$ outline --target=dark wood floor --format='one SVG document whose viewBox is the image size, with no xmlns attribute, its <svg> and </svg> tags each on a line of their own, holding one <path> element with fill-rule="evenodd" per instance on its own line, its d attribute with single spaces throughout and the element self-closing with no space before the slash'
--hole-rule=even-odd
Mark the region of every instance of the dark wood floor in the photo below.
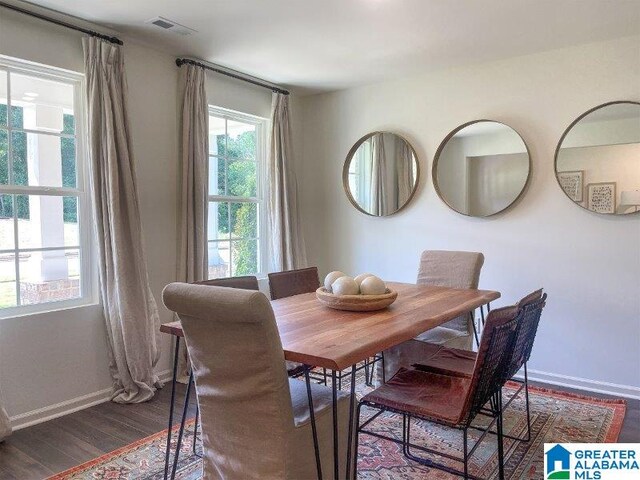
<svg viewBox="0 0 640 480">
<path fill-rule="evenodd" d="M 135 405 L 120 405 L 109 402 L 31 427 L 16 432 L 0 446 L 0 480 L 21 480 L 42 479 L 92 459 L 160 431 L 166 427 L 171 388 L 165 387 L 151 402 Z M 640 442 L 640 400 L 629 400 L 623 428 L 619 440 L 621 442 Z M 184 386 L 179 385 L 176 405 L 183 405 Z M 573 391 L 557 387 L 548 386 L 557 390 Z M 611 398 L 603 395 L 588 394 L 604 398 Z M 190 417 L 196 414 L 192 408 Z M 586 394 L 584 392 L 572 391 L 576 393 Z"/>
</svg>

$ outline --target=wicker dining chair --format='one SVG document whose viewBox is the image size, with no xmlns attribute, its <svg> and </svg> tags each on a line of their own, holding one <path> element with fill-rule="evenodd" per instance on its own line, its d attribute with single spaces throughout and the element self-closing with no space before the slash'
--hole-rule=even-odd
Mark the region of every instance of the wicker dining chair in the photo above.
<svg viewBox="0 0 640 480">
<path fill-rule="evenodd" d="M 511 439 L 528 442 L 531 437 L 531 420 L 528 383 L 527 363 L 530 358 L 543 309 L 546 304 L 547 294 L 540 289 L 529 294 L 516 303 L 515 307 L 523 311 L 517 329 L 515 345 L 505 373 L 505 381 L 511 380 L 519 384 L 519 388 L 504 405 L 505 410 L 524 389 L 527 423 L 527 434 L 523 437 L 506 436 Z M 473 372 L 477 354 L 465 350 L 446 348 L 442 348 L 436 352 L 423 352 L 425 360 L 413 365 L 417 369 L 445 375 L 470 377 Z M 523 368 L 523 377 L 522 381 L 513 377 Z"/>
<path fill-rule="evenodd" d="M 315 292 L 320 286 L 319 276 L 317 267 L 310 267 L 308 268 L 270 273 L 268 275 L 271 300 L 275 300 L 301 294 Z M 305 370 L 305 366 L 301 363 L 286 361 L 289 376 L 294 377 L 302 375 Z M 324 382 L 326 385 L 326 371 L 323 377 Z"/>
<path fill-rule="evenodd" d="M 468 461 L 495 423 L 497 432 L 499 478 L 504 480 L 504 459 L 501 391 L 515 341 L 517 325 L 523 312 L 516 307 L 505 307 L 491 311 L 487 318 L 476 361 L 471 377 L 446 375 L 402 367 L 389 381 L 363 397 L 357 408 L 357 432 L 371 435 L 401 444 L 406 457 L 421 464 L 467 478 L 477 478 L 469 474 Z M 411 443 L 411 418 L 426 420 L 463 431 L 463 458 L 451 456 L 427 447 Z M 401 440 L 364 429 L 383 412 L 393 412 L 403 416 L 403 435 Z M 470 450 L 468 443 L 468 431 L 472 426 L 472 421 L 479 415 L 487 415 L 491 420 Z M 463 472 L 451 467 L 413 454 L 413 449 L 439 457 L 443 456 L 463 463 Z M 363 405 L 380 411 L 360 425 L 360 413 Z M 354 456 L 357 460 L 357 436 Z"/>
</svg>

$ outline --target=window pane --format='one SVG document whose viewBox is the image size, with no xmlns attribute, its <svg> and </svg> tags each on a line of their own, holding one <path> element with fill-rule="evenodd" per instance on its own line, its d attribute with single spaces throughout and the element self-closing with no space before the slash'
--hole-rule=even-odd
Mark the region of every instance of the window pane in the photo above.
<svg viewBox="0 0 640 480">
<path fill-rule="evenodd" d="M 20 185 L 76 188 L 76 171 L 75 138 L 62 138 L 54 135 L 38 134 L 19 132 L 12 132 L 13 184 Z"/>
<path fill-rule="evenodd" d="M 232 238 L 248 239 L 249 238 L 257 238 L 258 225 L 257 220 L 258 205 L 254 203 L 231 203 L 231 226 L 232 230 L 231 234 Z"/>
<path fill-rule="evenodd" d="M 234 276 L 243 275 L 254 274 L 258 272 L 258 251 L 257 240 L 238 240 L 232 242 L 232 260 L 233 266 L 232 268 Z"/>
<path fill-rule="evenodd" d="M 7 112 L 7 74 L 5 70 L 0 70 L 0 126 L 6 126 L 7 124 L 8 113 Z"/>
<path fill-rule="evenodd" d="M 0 196 L 0 250 L 13 249 L 15 245 L 14 232 L 13 205 L 13 196 L 4 194 Z"/>
<path fill-rule="evenodd" d="M 74 114 L 74 90 L 73 85 L 50 80 L 11 73 L 11 100 L 12 106 L 21 107 L 21 111 L 12 109 L 12 125 L 16 128 L 22 128 L 60 133 L 64 130 L 63 114 Z"/>
<path fill-rule="evenodd" d="M 8 132 L 5 130 L 0 128 L 0 184 L 8 184 Z M 2 106 L 0 104 L 0 109 Z"/>
<path fill-rule="evenodd" d="M 225 166 L 225 160 L 217 157 L 209 157 L 209 195 L 225 195 L 225 181 L 226 177 Z"/>
<path fill-rule="evenodd" d="M 256 160 L 256 126 L 254 125 L 228 120 L 227 125 L 227 132 L 228 136 L 227 143 L 227 157 L 248 160 Z"/>
<path fill-rule="evenodd" d="M 18 219 L 18 236 L 19 248 L 50 248 L 79 245 L 78 201 L 76 197 L 47 196 L 43 195 L 17 195 L 16 199 Z"/>
<path fill-rule="evenodd" d="M 80 255 L 79 250 L 53 250 L 42 252 L 30 252 L 26 254 L 21 254 L 20 261 L 20 296 L 21 304 L 35 304 L 79 298 L 81 294 L 80 271 Z"/>
<path fill-rule="evenodd" d="M 209 154 L 222 156 L 225 155 L 226 149 L 225 140 L 226 138 L 225 134 L 226 130 L 226 120 L 220 117 L 210 116 L 209 119 Z"/>
<path fill-rule="evenodd" d="M 255 162 L 247 161 L 234 161 L 229 163 L 227 169 L 227 179 L 228 195 L 246 197 L 257 197 L 257 192 L 256 186 L 257 184 L 257 165 Z"/>
<path fill-rule="evenodd" d="M 208 242 L 208 273 L 210 279 L 227 277 L 231 276 L 230 263 L 230 241 L 224 241 L 220 242 Z"/>
<path fill-rule="evenodd" d="M 5 308 L 15 306 L 17 305 L 16 291 L 15 254 L 0 254 L 0 308 Z"/>
<path fill-rule="evenodd" d="M 208 217 L 208 240 L 229 240 L 229 206 L 228 202 L 209 202 Z"/>
</svg>

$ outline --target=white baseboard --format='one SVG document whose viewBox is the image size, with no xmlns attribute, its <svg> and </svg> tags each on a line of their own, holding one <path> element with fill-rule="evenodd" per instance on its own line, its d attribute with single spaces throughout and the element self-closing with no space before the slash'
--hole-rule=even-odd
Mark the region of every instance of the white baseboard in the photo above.
<svg viewBox="0 0 640 480">
<path fill-rule="evenodd" d="M 41 408 L 10 417 L 13 430 L 18 430 L 41 423 L 78 411 L 109 401 L 111 397 L 112 389 L 108 388 L 95 392 Z M 170 381 L 172 377 L 172 370 L 166 370 L 158 373 L 160 380 L 164 382 Z"/>
<path fill-rule="evenodd" d="M 528 380 L 554 385 L 585 391 L 610 395 L 616 397 L 622 397 L 634 399 L 640 399 L 640 387 L 631 386 L 593 380 L 557 374 L 529 369 L 528 374 Z M 522 372 L 515 377 L 523 378 Z"/>
</svg>

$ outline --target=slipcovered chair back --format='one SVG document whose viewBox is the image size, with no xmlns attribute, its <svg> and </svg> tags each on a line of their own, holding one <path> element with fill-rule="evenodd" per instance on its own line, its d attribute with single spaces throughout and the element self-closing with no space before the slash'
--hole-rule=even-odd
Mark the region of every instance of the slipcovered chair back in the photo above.
<svg viewBox="0 0 640 480">
<path fill-rule="evenodd" d="M 260 292 L 211 286 L 173 283 L 164 288 L 163 299 L 166 306 L 179 315 L 192 365 L 201 417 L 204 454 L 204 478 L 217 479 L 286 478 L 287 435 L 293 428 L 293 414 L 289 387 L 282 347 L 273 312 L 268 299 Z"/>
<path fill-rule="evenodd" d="M 448 251 L 427 250 L 422 253 L 416 284 L 466 289 L 474 289 L 478 288 L 480 274 L 484 261 L 484 255 L 478 252 Z M 443 324 L 443 326 L 452 329 L 471 334 L 468 315 L 463 315 Z"/>
<path fill-rule="evenodd" d="M 224 287 L 259 291 L 258 279 L 254 276 L 238 276 L 236 277 L 229 277 L 193 282 L 197 285 L 203 285 Z"/>
</svg>

